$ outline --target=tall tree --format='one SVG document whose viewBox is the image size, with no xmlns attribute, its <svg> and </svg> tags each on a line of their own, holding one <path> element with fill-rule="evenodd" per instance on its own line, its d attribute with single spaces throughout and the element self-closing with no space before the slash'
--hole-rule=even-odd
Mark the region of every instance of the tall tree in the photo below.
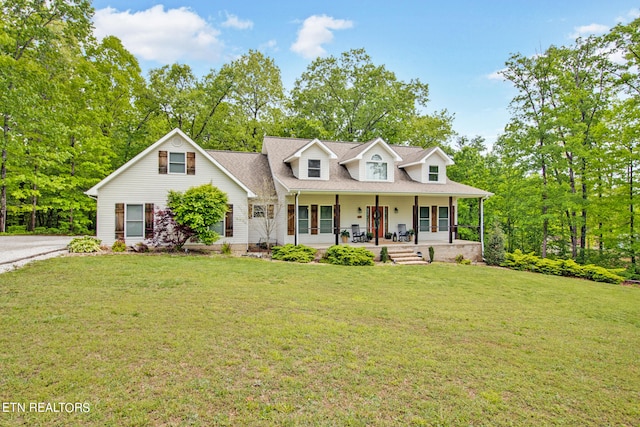
<svg viewBox="0 0 640 427">
<path fill-rule="evenodd" d="M 407 83 L 398 80 L 395 74 L 384 67 L 374 65 L 364 49 L 354 49 L 344 53 L 339 57 L 319 58 L 312 62 L 307 69 L 295 83 L 292 93 L 292 109 L 298 125 L 310 122 L 321 124 L 328 138 L 347 141 L 366 141 L 377 137 L 396 142 L 404 142 L 408 140 L 407 124 L 422 116 L 421 111 L 426 108 L 428 100 L 428 86 L 416 79 Z M 418 122 L 423 129 L 427 124 L 446 128 L 445 136 L 450 136 L 450 117 L 444 113 L 433 117 L 436 123 Z M 423 146 L 424 140 L 421 136 L 411 142 Z M 301 134 L 312 129 L 306 127 L 300 130 Z M 318 135 L 298 135 L 312 138 Z"/>
</svg>

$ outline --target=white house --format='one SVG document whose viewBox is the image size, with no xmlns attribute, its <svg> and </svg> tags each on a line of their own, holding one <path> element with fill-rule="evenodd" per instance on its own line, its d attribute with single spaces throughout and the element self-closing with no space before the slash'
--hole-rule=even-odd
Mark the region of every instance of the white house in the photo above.
<svg viewBox="0 0 640 427">
<path fill-rule="evenodd" d="M 268 235 L 273 242 L 315 245 L 339 244 L 341 231 L 348 230 L 353 241 L 353 228 L 374 235 L 369 243 L 377 245 L 394 233 L 402 240 L 405 230 L 416 230 L 408 239 L 413 244 L 456 244 L 457 203 L 460 198 L 478 198 L 481 202 L 492 193 L 448 180 L 446 168 L 454 163 L 441 149 L 391 145 L 380 138 L 363 144 L 290 138 L 264 137 L 262 153 L 204 150 L 180 130 L 174 129 L 86 192 L 90 196 L 97 199 L 97 237 L 107 244 L 123 238 L 129 245 L 145 240 L 153 234 L 153 210 L 165 207 L 168 190 L 183 191 L 192 186 L 210 183 L 228 193 L 229 209 L 225 219 L 217 227 L 221 237 L 218 243 L 229 242 L 235 250 L 246 250 L 248 246 L 266 240 Z M 265 223 L 268 219 L 274 224 L 265 232 Z"/>
</svg>

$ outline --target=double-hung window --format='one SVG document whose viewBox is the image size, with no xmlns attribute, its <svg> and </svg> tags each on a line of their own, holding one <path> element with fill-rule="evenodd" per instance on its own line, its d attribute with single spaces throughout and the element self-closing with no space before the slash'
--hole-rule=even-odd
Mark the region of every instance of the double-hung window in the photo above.
<svg viewBox="0 0 640 427">
<path fill-rule="evenodd" d="M 419 231 L 423 232 L 427 232 L 430 231 L 430 207 L 428 206 L 420 206 L 419 213 Z"/>
<path fill-rule="evenodd" d="M 298 234 L 309 234 L 309 206 L 298 206 Z"/>
<path fill-rule="evenodd" d="M 368 180 L 387 181 L 387 163 L 383 161 L 382 156 L 375 154 L 371 157 L 371 161 L 366 162 L 366 177 Z"/>
<path fill-rule="evenodd" d="M 186 174 L 186 162 L 185 153 L 179 153 L 169 152 L 169 173 L 178 174 Z"/>
<path fill-rule="evenodd" d="M 126 207 L 126 215 L 125 228 L 126 232 L 125 237 L 144 237 L 144 206 L 141 204 L 127 204 Z"/>
<path fill-rule="evenodd" d="M 449 208 L 445 206 L 446 207 L 439 207 L 438 210 L 438 227 L 439 231 L 448 231 L 449 227 Z"/>
<path fill-rule="evenodd" d="M 309 159 L 308 162 L 308 175 L 306 175 L 310 178 L 320 178 L 321 176 L 321 160 L 315 159 Z"/>
<path fill-rule="evenodd" d="M 429 182 L 438 182 L 439 180 L 439 167 L 436 165 L 432 165 L 430 166 L 429 167 L 429 173 L 428 178 Z"/>
<path fill-rule="evenodd" d="M 320 233 L 329 233 L 329 234 L 333 232 L 333 210 L 332 206 L 320 206 Z"/>
</svg>

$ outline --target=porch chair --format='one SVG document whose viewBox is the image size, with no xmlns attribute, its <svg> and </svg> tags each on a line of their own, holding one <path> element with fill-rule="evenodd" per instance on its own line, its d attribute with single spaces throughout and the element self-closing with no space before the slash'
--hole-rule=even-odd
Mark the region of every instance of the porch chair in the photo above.
<svg viewBox="0 0 640 427">
<path fill-rule="evenodd" d="M 406 224 L 398 224 L 398 241 L 405 241 L 407 242 L 411 240 L 407 231 Z"/>
<path fill-rule="evenodd" d="M 352 242 L 365 242 L 366 240 L 366 233 L 360 231 L 359 224 L 352 224 L 351 229 L 352 227 Z"/>
</svg>

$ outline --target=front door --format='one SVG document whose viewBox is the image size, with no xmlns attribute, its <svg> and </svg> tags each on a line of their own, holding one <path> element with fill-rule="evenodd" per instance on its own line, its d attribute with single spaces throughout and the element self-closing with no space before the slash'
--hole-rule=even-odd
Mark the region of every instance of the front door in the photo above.
<svg viewBox="0 0 640 427">
<path fill-rule="evenodd" d="M 369 231 L 375 235 L 376 224 L 375 226 L 376 218 L 379 222 L 378 231 L 378 238 L 384 238 L 386 220 L 385 222 L 385 206 L 378 206 L 377 211 L 375 206 L 370 206 L 368 210 L 369 212 Z"/>
</svg>

